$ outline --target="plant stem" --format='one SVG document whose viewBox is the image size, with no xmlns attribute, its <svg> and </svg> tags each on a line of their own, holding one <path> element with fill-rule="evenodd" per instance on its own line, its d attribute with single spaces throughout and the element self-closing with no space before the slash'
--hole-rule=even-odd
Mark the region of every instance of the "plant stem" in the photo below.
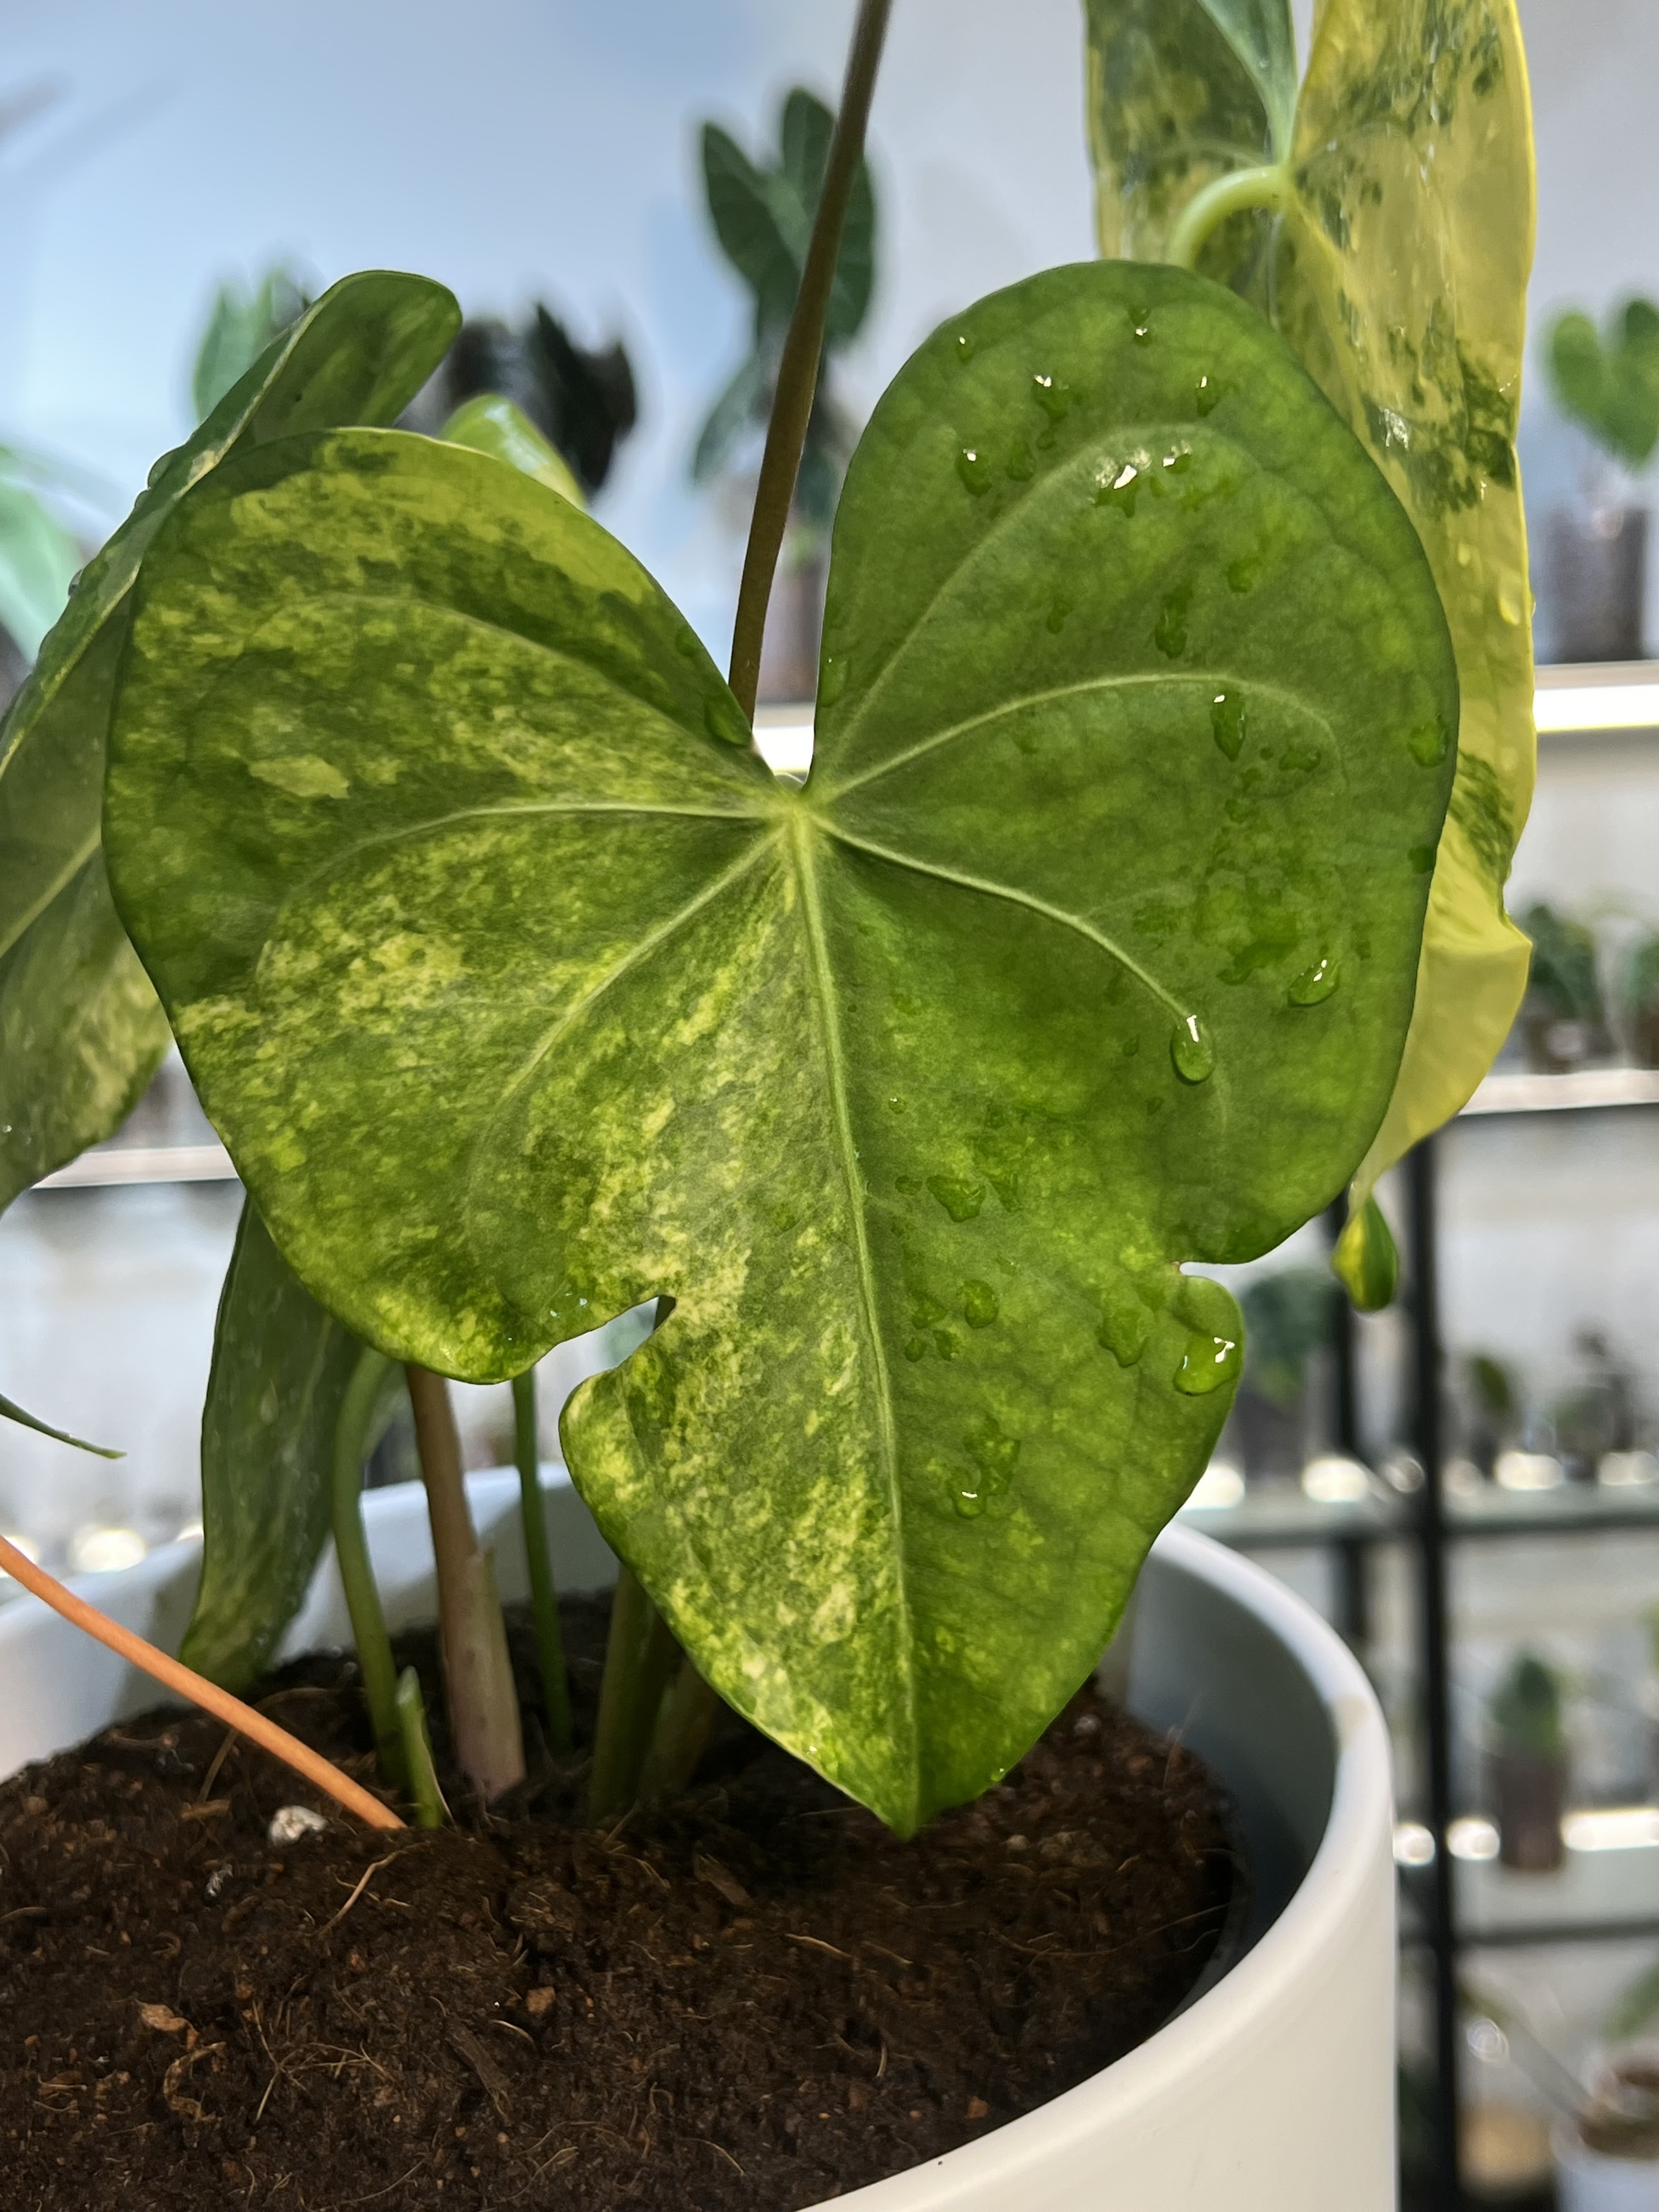
<svg viewBox="0 0 1659 2212">
<path fill-rule="evenodd" d="M 397 1707 L 397 1675 L 384 1614 L 369 1557 L 362 1511 L 362 1466 L 369 1431 L 383 1384 L 392 1364 L 383 1354 L 364 1347 L 339 1408 L 334 1436 L 331 1516 L 337 1557 L 383 1778 L 401 1790 L 410 1783 Z"/>
<path fill-rule="evenodd" d="M 678 1645 L 638 1580 L 625 1565 L 621 1568 L 613 1596 L 588 1797 L 588 1820 L 595 1824 L 626 1809 L 635 1799 L 641 1765 L 651 1741 Z"/>
<path fill-rule="evenodd" d="M 752 720 L 757 693 L 762 644 L 771 586 L 787 522 L 820 369 L 826 320 L 849 199 L 857 174 L 891 0 L 860 0 L 838 113 L 802 276 L 781 357 L 756 497 L 734 625 L 729 684 L 746 716 Z"/>
<path fill-rule="evenodd" d="M 183 1698 L 191 1702 L 292 1768 L 371 1827 L 398 1831 L 406 1826 L 399 1817 L 337 1768 L 266 1717 L 82 1600 L 5 1539 L 0 1537 L 0 1569 L 77 1628 Z"/>
<path fill-rule="evenodd" d="M 1278 163 L 1231 171 L 1211 181 L 1186 205 L 1170 235 L 1165 256 L 1167 262 L 1188 270 L 1195 270 L 1199 252 L 1212 233 L 1231 215 L 1250 209 L 1282 210 L 1293 198 L 1293 179 L 1288 164 Z"/>
<path fill-rule="evenodd" d="M 504 1625 L 489 1559 L 478 1547 L 465 1496 L 459 1443 L 446 1382 L 428 1370 L 410 1364 L 406 1369 L 422 1475 L 427 1492 L 437 1572 L 441 1641 L 453 1737 L 458 1764 L 487 1804 L 521 1781 L 526 1774 L 522 1736 Z"/>
<path fill-rule="evenodd" d="M 561 1631 L 557 1595 L 551 1571 L 545 1504 L 540 1484 L 535 1370 L 530 1370 L 513 1380 L 515 1425 L 515 1455 L 520 1481 L 521 1512 L 547 1729 L 551 1748 L 563 1754 L 572 1749 L 573 1734 L 565 1656 Z"/>
<path fill-rule="evenodd" d="M 395 1692 L 395 1711 L 401 1734 L 401 1747 L 409 1777 L 409 1787 L 416 1807 L 417 1825 L 426 1829 L 444 1826 L 447 1809 L 437 1781 L 419 1677 L 414 1667 L 407 1667 L 398 1678 Z"/>
<path fill-rule="evenodd" d="M 639 1795 L 645 1801 L 670 1796 L 688 1787 L 694 1777 L 721 1700 L 687 1656 L 683 1661 L 667 1696 L 663 1701 L 658 1724 L 640 1777 Z"/>
</svg>

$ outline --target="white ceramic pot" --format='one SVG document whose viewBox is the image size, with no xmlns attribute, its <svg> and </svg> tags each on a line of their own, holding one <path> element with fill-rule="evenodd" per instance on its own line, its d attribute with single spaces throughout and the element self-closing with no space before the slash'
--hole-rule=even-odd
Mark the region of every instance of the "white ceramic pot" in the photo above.
<svg viewBox="0 0 1659 2212">
<path fill-rule="evenodd" d="M 1558 2130 L 1555 2147 L 1559 2212 L 1659 2212 L 1659 2163 L 1624 2160 L 1604 2155 L 1586 2147 L 1574 2130 Z"/>
<path fill-rule="evenodd" d="M 1395 1895 L 1389 1753 L 1382 1717 L 1364 1675 L 1339 1639 L 1309 1608 L 1261 1571 L 1203 1537 L 1174 1528 L 1161 1536 L 1140 1583 L 1127 1701 L 1155 1729 L 1176 1730 L 1231 1790 L 1255 1882 L 1243 1953 L 1145 2044 L 1079 2087 L 944 2158 L 836 2200 L 841 2212 L 1390 2212 L 1395 2204 Z M 155 1688 L 29 1599 L 0 1608 L 0 1775 L 158 1702 Z M 433 1565 L 419 1490 L 409 1486 L 368 1498 L 371 1546 L 393 1627 L 433 1617 Z M 82 1583 L 88 1595 L 129 1626 L 174 1650 L 188 1615 L 199 1557 L 195 1545 L 174 1545 L 129 1571 Z M 614 1574 L 614 1561 L 561 1473 L 549 1478 L 556 1573 L 566 1589 L 599 1587 Z M 507 1596 L 525 1589 L 514 1475 L 494 1473 L 470 1480 L 474 1510 Z M 290 1652 L 347 1640 L 344 1609 L 330 1562 L 284 1644 Z"/>
</svg>

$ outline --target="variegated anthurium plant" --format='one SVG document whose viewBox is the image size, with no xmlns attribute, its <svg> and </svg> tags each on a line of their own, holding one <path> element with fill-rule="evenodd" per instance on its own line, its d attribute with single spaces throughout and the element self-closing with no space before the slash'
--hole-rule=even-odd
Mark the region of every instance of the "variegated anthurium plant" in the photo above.
<svg viewBox="0 0 1659 2212">
<path fill-rule="evenodd" d="M 515 1380 L 550 1734 L 568 1729 L 537 1481 L 531 1369 L 550 1347 L 654 1299 L 655 1332 L 567 1406 L 562 1438 L 574 1480 L 623 1561 L 595 1750 L 594 1810 L 690 1771 L 714 1692 L 903 1832 L 1001 1777 L 1097 1662 L 1152 1541 L 1202 1471 L 1234 1395 L 1243 1329 L 1229 1292 L 1191 1267 L 1264 1254 L 1456 1100 L 1506 958 L 1498 884 L 1523 799 L 1524 558 L 1508 441 L 1524 248 L 1497 212 L 1525 163 L 1524 95 L 1508 7 L 1325 4 L 1300 99 L 1282 9 L 1091 0 L 1104 242 L 1116 258 L 1037 276 L 952 316 L 897 374 L 859 443 L 836 517 L 812 769 L 799 785 L 769 771 L 750 729 L 766 574 L 787 514 L 885 6 L 866 0 L 769 442 L 730 684 L 651 575 L 572 499 L 553 458 L 495 405 L 437 441 L 385 428 L 448 341 L 453 303 L 420 279 L 368 275 L 334 287 L 230 393 L 88 576 L 5 732 L 0 835 L 40 860 L 0 926 L 9 1073 L 36 1117 L 9 1156 L 19 1186 L 109 1127 L 172 1032 L 249 1193 L 222 1307 L 204 1439 L 205 1574 L 186 1656 L 234 1685 L 269 1656 L 333 1527 L 385 1765 L 436 1816 L 420 1727 L 392 1677 L 357 1510 L 362 1453 L 404 1364 L 433 1504 L 452 1717 L 462 1765 L 487 1796 L 522 1771 L 499 1613 L 466 1520 L 442 1380 Z"/>
<path fill-rule="evenodd" d="M 1394 1251 L 1370 1194 L 1380 1174 L 1465 1104 L 1506 1037 L 1527 985 L 1528 942 L 1506 915 L 1503 889 L 1530 803 L 1535 762 L 1530 592 L 1516 436 L 1535 201 L 1529 94 L 1515 0 L 1316 0 L 1311 55 L 1299 85 L 1288 0 L 1088 0 L 1090 105 L 1102 252 L 1197 268 L 1253 301 L 1281 333 L 1391 483 L 1413 520 L 1431 564 L 1454 641 L 1461 689 L 1455 781 L 1444 835 L 1420 857 L 1432 880 L 1413 1018 L 1395 1089 L 1354 1181 L 1338 1270 L 1360 1304 L 1384 1304 L 1394 1291 Z"/>
</svg>

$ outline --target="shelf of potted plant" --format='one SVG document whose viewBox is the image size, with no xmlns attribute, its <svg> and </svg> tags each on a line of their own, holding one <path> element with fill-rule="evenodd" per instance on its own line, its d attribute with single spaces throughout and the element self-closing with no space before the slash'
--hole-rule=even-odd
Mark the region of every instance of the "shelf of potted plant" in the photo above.
<svg viewBox="0 0 1659 2212">
<path fill-rule="evenodd" d="M 1070 2202 L 1107 2169 L 1131 2201 L 1242 2211 L 1392 2202 L 1392 1868 L 1385 1751 L 1376 1704 L 1341 1644 L 1266 1578 L 1182 1531 L 1153 1541 L 1206 1465 L 1239 1374 L 1243 1333 L 1231 1295 L 1185 1264 L 1249 1258 L 1323 1210 L 1352 1182 L 1343 1278 L 1366 1304 L 1392 1289 L 1392 1246 L 1372 1185 L 1458 1107 L 1507 1031 L 1525 969 L 1471 806 L 1524 814 L 1532 678 L 1511 451 L 1531 149 L 1518 33 L 1504 0 L 1471 0 L 1479 46 L 1438 49 L 1434 100 L 1407 98 L 1430 49 L 1423 9 L 1332 0 L 1299 83 L 1287 9 L 1093 4 L 1103 242 L 1115 258 L 1045 273 L 952 316 L 900 372 L 866 429 L 835 531 L 810 775 L 775 775 L 751 741 L 760 645 L 810 410 L 887 9 L 861 10 L 771 410 L 728 679 L 637 563 L 553 481 L 515 425 L 440 440 L 382 428 L 424 380 L 456 320 L 439 287 L 371 274 L 333 288 L 226 395 L 82 582 L 0 750 L 13 806 L 35 807 L 36 870 L 5 936 L 10 1188 L 22 1188 L 110 1133 L 173 1035 L 248 1194 L 218 1322 L 198 1553 L 108 1577 L 117 1634 L 15 1552 L 10 1571 L 118 1648 L 108 1655 L 30 1606 L 3 1616 L 10 1761 L 62 1747 L 132 1698 L 133 1637 L 185 1631 L 182 1658 L 243 1707 L 283 1637 L 349 1626 L 368 1741 L 357 1763 L 430 1931 L 479 1853 L 553 1851 L 573 1870 L 510 1902 L 496 2004 L 555 2021 L 566 2069 L 612 2028 L 605 2008 L 557 2015 L 561 1985 L 588 1988 L 586 1863 L 645 1899 L 713 1890 L 695 1936 L 654 1973 L 695 1972 L 717 2002 L 762 1928 L 863 1972 L 858 1956 L 799 1923 L 830 1904 L 676 1846 L 673 1822 L 718 1820 L 738 1783 L 684 1796 L 716 1729 L 793 1755 L 794 1784 L 883 1868 L 994 1831 L 994 1816 L 1109 1723 L 1086 1687 L 1115 1631 L 1130 1708 L 1225 1777 L 1244 1834 L 1255 1921 L 1113 2064 L 1064 2072 L 1047 2012 L 1030 2036 L 994 2026 L 984 2080 L 1048 2047 L 1060 2094 L 890 2111 L 886 2039 L 847 2051 L 841 2164 L 788 2166 L 831 2112 L 728 2141 L 653 2135 L 665 2187 L 711 2202 L 851 2200 L 921 2208 Z M 218 2097 L 252 2154 L 283 2068 L 240 2108 L 240 2063 L 264 2033 L 271 1944 L 231 1946 L 270 1885 L 263 1873 L 208 1927 L 238 1862 L 191 1887 L 191 1941 L 206 1927 L 228 1993 L 206 2039 L 182 2010 L 145 1999 L 152 2035 L 193 2035 L 174 2059 L 132 2056 L 176 2126 L 124 2157 L 197 2156 Z M 618 1562 L 596 1694 L 572 1733 L 565 1638 L 547 1570 L 582 1581 L 574 1493 L 534 1460 L 533 1364 L 597 1316 L 655 1301 L 655 1328 L 622 1365 L 579 1391 L 562 1424 L 570 1477 Z M 538 2030 L 427 2008 L 407 2031 L 481 2118 L 516 2184 L 515 2113 L 549 2093 Z M 347 1833 L 309 1847 L 343 1899 L 305 1936 L 347 1976 L 378 1956 L 391 1858 Z M 326 2186 L 483 2173 L 442 2144 L 426 2167 L 387 2165 L 404 2094 L 345 2085 Z M 1459 336 L 1457 393 L 1480 395 L 1480 431 L 1440 457 L 1472 495 L 1447 508 L 1395 437 Z M 493 1484 L 465 1485 L 443 1378 L 513 1381 L 521 1464 Z M 30 1821 L 58 1822 L 92 1773 L 73 1753 L 4 1791 L 9 1880 L 52 1881 Z M 407 1389 L 422 1470 L 415 1489 L 363 1505 L 362 1462 L 388 1401 Z M 228 1738 L 175 1815 L 177 1834 L 223 1817 L 252 1851 L 269 1778 L 215 1798 Z M 1064 1948 L 1067 1989 L 1163 1933 L 1105 1917 Z M 1403 228 L 1443 258 L 1431 330 L 1389 246 Z M 434 1613 L 441 1662 L 398 1669 L 390 1638 L 404 1608 Z M 884 2002 L 919 2004 L 943 1967 L 885 1947 Z M 499 1599 L 519 1556 L 531 1658 L 521 1698 Z M 1402 99 L 1410 159 L 1388 159 L 1352 119 Z M 331 1530 L 344 1620 L 306 1613 Z M 1086 1872 L 1081 1833 L 1047 1834 L 1037 1863 Z M 562 1810 L 556 1839 L 522 1794 L 544 1786 Z M 1059 1955 L 1019 1943 L 1023 1987 Z M 708 2008 L 672 2005 L 677 2049 Z M 1146 192 L 1145 142 L 1174 167 Z"/>
</svg>

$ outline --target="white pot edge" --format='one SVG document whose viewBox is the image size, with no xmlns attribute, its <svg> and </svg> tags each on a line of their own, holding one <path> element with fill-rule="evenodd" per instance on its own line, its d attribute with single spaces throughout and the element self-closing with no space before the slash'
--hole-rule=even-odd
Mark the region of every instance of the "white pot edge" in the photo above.
<svg viewBox="0 0 1659 2212">
<path fill-rule="evenodd" d="M 872 2212 L 957 2212 L 957 2208 L 1005 2205 L 1010 2212 L 1037 2212 L 1029 2180 L 1034 2160 L 1083 2166 L 1114 2137 L 1133 2136 L 1147 2116 L 1207 2076 L 1340 1948 L 1355 1924 L 1374 1913 L 1382 1860 L 1391 1903 L 1394 1885 L 1392 1771 L 1387 1726 L 1374 1691 L 1352 1653 L 1314 1608 L 1261 1568 L 1203 1534 L 1170 1524 L 1157 1539 L 1156 1555 L 1248 1608 L 1289 1649 L 1314 1687 L 1331 1721 L 1338 1753 L 1330 1814 L 1313 1864 L 1281 1913 L 1247 1955 L 1203 1996 L 1130 2053 L 1051 2101 L 942 2157 L 833 2201 Z M 1110 2191 L 1092 2200 L 1105 2212 L 1173 2212 L 1175 2208 Z M 1261 2179 L 1253 2165 L 1240 2169 L 1243 2191 L 1230 2212 L 1253 2212 Z M 1370 2204 L 1372 2177 L 1355 2175 L 1351 2205 Z"/>
</svg>

